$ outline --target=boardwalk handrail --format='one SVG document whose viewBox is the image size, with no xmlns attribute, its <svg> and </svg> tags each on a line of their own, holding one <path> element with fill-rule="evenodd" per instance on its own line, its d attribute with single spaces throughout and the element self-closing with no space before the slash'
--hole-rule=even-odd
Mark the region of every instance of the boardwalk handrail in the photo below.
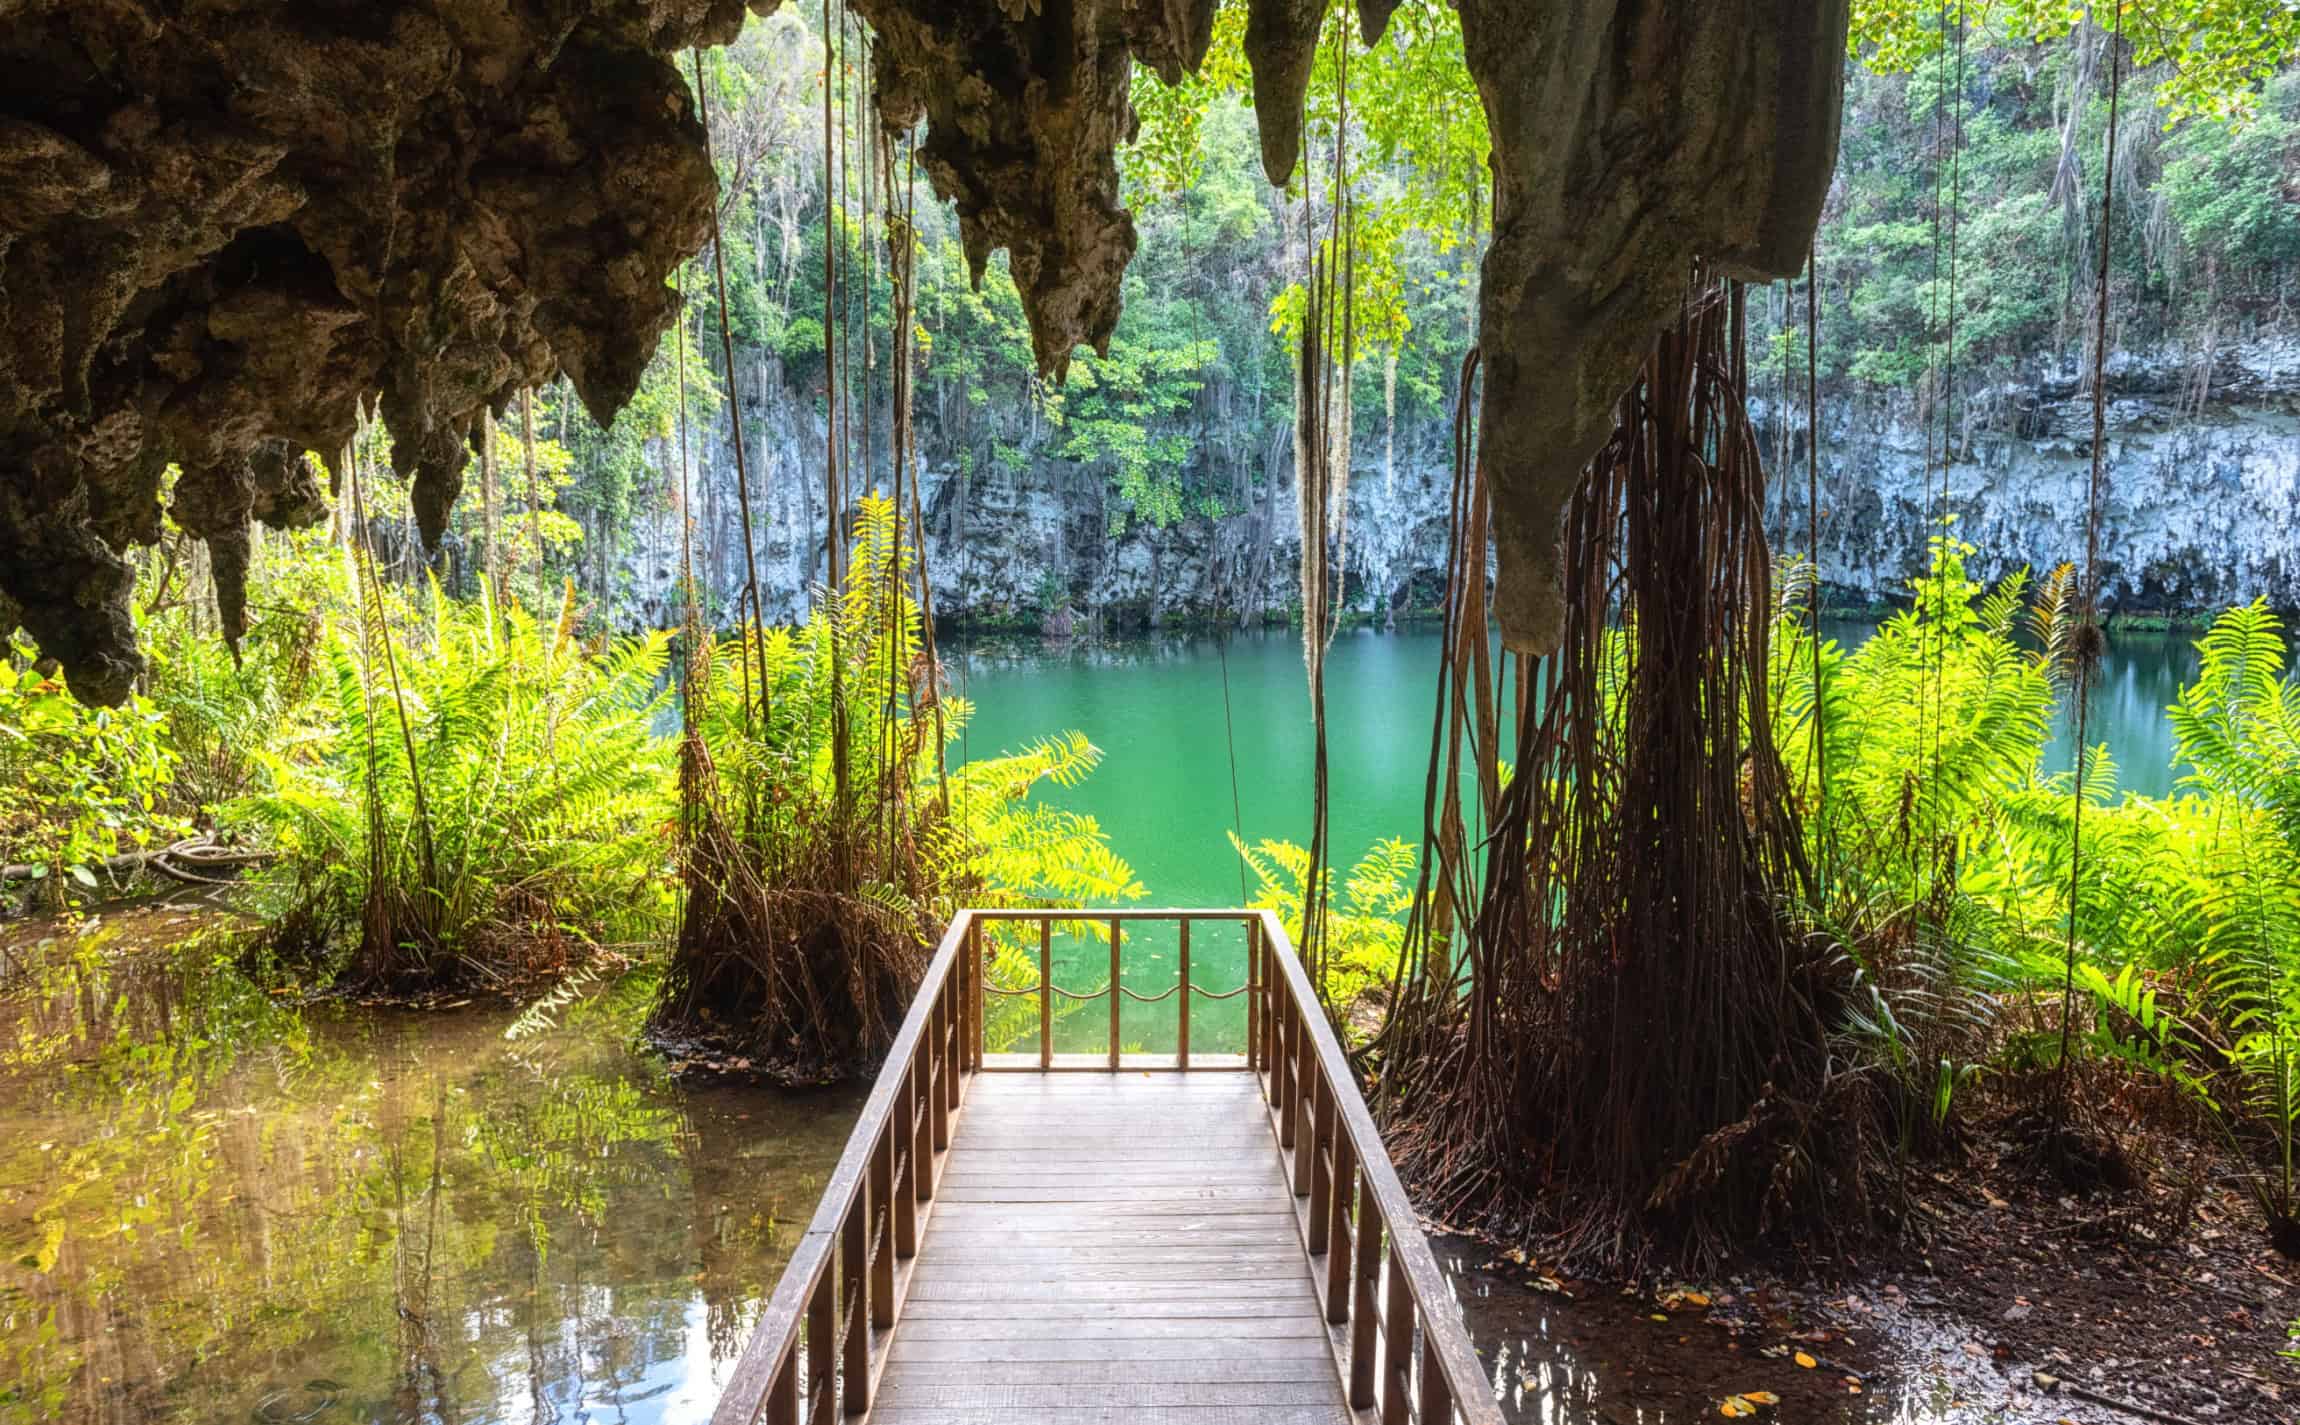
<svg viewBox="0 0 2300 1425">
<path fill-rule="evenodd" d="M 1180 1051 L 1171 1067 L 1190 1071 L 1187 1005 L 1193 994 L 1188 957 L 1188 925 L 1204 920 L 1248 926 L 1246 1069 L 1257 1074 L 1288 1174 L 1313 1278 L 1323 1268 L 1320 1302 L 1351 1410 L 1387 1425 L 1501 1425 L 1501 1415 L 1452 1297 L 1321 1005 L 1277 915 L 1265 910 L 996 910 L 960 910 L 944 935 L 820 1203 L 719 1399 L 712 1425 L 817 1425 L 866 1412 L 907 1287 L 967 1079 L 984 1069 L 984 924 L 1022 920 L 1040 925 L 1040 1069 L 1051 1066 L 1051 932 L 1056 924 L 1102 923 L 1111 930 L 1111 1040 L 1106 1069 L 1122 1067 L 1117 1035 L 1122 922 L 1167 921 L 1182 926 Z"/>
<path fill-rule="evenodd" d="M 1037 925 L 1037 983 L 1010 987 L 988 985 L 986 976 L 978 978 L 979 993 L 1036 997 L 1038 1004 L 1036 1057 L 1001 1054 L 978 1060 L 978 1067 L 1025 1072 L 1056 1069 L 1053 1004 L 1057 996 L 1075 1001 L 1108 998 L 1108 1047 L 1100 1065 L 1062 1064 L 1063 1068 L 1096 1067 L 1114 1071 L 1122 1067 L 1157 1067 L 1183 1070 L 1251 1067 L 1247 1056 L 1229 1056 L 1192 1063 L 1192 1003 L 1199 999 L 1222 1001 L 1243 995 L 1248 999 L 1248 1044 L 1256 1035 L 1262 955 L 1260 947 L 1261 912 L 1243 909 L 1174 909 L 1122 908 L 1073 911 L 998 908 L 965 911 L 977 928 L 970 957 L 981 964 L 980 927 L 1006 921 Z M 1125 924 L 1159 921 L 1176 925 L 1179 966 L 1176 985 L 1155 995 L 1144 995 L 1123 983 L 1122 964 Z M 1231 990 L 1214 991 L 1196 983 L 1191 968 L 1191 926 L 1206 923 L 1242 925 L 1249 932 L 1245 981 Z M 1109 945 L 1109 976 L 1102 989 L 1083 993 L 1068 992 L 1054 982 L 1053 935 L 1057 925 L 1105 928 Z M 1121 1012 L 1124 999 L 1151 1005 L 1171 996 L 1176 998 L 1176 1053 L 1170 1061 L 1137 1055 L 1128 1063 L 1122 1051 Z"/>
<path fill-rule="evenodd" d="M 1462 1323 L 1458 1306 L 1419 1226 L 1417 1215 L 1390 1159 L 1330 1024 L 1276 913 L 1258 911 L 1268 972 L 1260 980 L 1265 1003 L 1249 1060 L 1262 1076 L 1281 1148 L 1292 1153 L 1292 1185 L 1297 1198 L 1306 1197 L 1305 1242 L 1312 1257 L 1325 1260 L 1324 1303 L 1328 1325 L 1344 1336 L 1349 1405 L 1357 1411 L 1379 1406 L 1382 1425 L 1460 1421 L 1468 1425 L 1501 1425 L 1501 1412 Z"/>
<path fill-rule="evenodd" d="M 883 1337 L 891 1332 L 934 1192 L 938 1156 L 948 1150 L 952 1118 L 962 1103 L 965 1078 L 979 1065 L 978 962 L 970 952 L 969 916 L 961 911 L 940 941 L 845 1149 L 713 1412 L 712 1425 L 823 1425 L 841 1413 L 858 1416 L 868 1410 L 875 1363 L 884 1362 Z"/>
</svg>

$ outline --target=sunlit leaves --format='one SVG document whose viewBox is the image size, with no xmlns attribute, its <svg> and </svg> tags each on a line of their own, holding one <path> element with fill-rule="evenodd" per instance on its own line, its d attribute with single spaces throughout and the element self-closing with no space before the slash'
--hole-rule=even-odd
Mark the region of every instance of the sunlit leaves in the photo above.
<svg viewBox="0 0 2300 1425">
<path fill-rule="evenodd" d="M 2121 2 L 2123 31 L 2138 67 L 2168 65 L 2171 71 L 2156 93 L 2169 124 L 2191 116 L 2237 121 L 2253 114 L 2260 85 L 2300 54 L 2300 7 L 2291 0 L 2112 0 L 2100 5 L 2076 0 L 1961 0 L 1955 5 L 1927 0 L 1856 0 L 1850 39 L 1853 55 L 1881 71 L 1905 71 L 1943 50 L 1961 17 L 1977 42 L 2036 43 L 2060 40 L 2087 21 L 2105 30 L 2114 27 Z"/>
</svg>

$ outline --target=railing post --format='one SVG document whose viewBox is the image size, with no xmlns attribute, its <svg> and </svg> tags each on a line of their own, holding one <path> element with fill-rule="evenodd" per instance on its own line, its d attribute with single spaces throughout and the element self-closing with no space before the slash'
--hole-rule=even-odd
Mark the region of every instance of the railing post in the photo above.
<svg viewBox="0 0 2300 1425">
<path fill-rule="evenodd" d="M 1114 1072 L 1119 1068 L 1121 1052 L 1121 923 L 1114 918 L 1109 924 L 1110 945 L 1109 986 L 1110 1003 L 1109 1021 L 1108 1068 Z"/>
<path fill-rule="evenodd" d="M 1387 1279 L 1383 1312 L 1383 1382 L 1381 1418 L 1384 1425 L 1403 1425 L 1407 1422 L 1415 1330 L 1415 1309 L 1410 1285 L 1394 1241 L 1387 1255 Z"/>
<path fill-rule="evenodd" d="M 895 1128 L 891 1120 L 883 1127 L 874 1153 L 868 1196 L 869 1209 L 866 1237 L 871 1245 L 870 1302 L 870 1324 L 879 1329 L 891 1329 L 894 1323 L 895 1207 L 897 1200 L 894 1169 L 896 1154 Z"/>
<path fill-rule="evenodd" d="M 1354 1242 L 1353 1291 L 1349 1339 L 1349 1404 L 1358 1411 L 1372 1407 L 1376 1400 L 1376 1330 L 1379 1323 L 1375 1302 L 1376 1284 L 1379 1277 L 1384 1226 L 1370 1175 L 1362 1175 L 1359 1187 Z"/>
<path fill-rule="evenodd" d="M 919 1248 L 917 1204 L 926 1197 L 922 1177 L 932 1169 L 924 1151 L 926 1135 L 922 1132 L 924 1096 L 919 1068 L 922 1061 L 915 1053 L 903 1071 L 903 1086 L 887 1131 L 901 1164 L 891 1191 L 891 1224 L 893 1256 L 906 1260 L 916 1257 Z"/>
<path fill-rule="evenodd" d="M 914 1200 L 911 1214 L 913 1250 L 915 1255 L 917 1238 L 916 1203 L 930 1201 L 935 1193 L 935 1174 L 933 1136 L 934 1101 L 939 1091 L 933 1076 L 930 1053 L 921 1053 L 913 1059 L 913 1101 L 906 1127 L 912 1136 L 911 1161 L 912 1196 Z"/>
<path fill-rule="evenodd" d="M 844 1413 L 853 1417 L 867 1412 L 869 1405 L 869 1357 L 871 1322 L 868 1274 L 870 1186 L 867 1174 L 863 1183 L 859 1184 L 854 1202 L 841 1225 L 839 1272 L 840 1313 L 845 1323 L 841 1370 L 841 1390 Z"/>
<path fill-rule="evenodd" d="M 1261 944 L 1262 929 L 1259 917 L 1250 917 L 1245 923 L 1248 931 L 1247 952 L 1247 1018 L 1246 1053 L 1249 1071 L 1258 1071 L 1266 1066 L 1266 1057 L 1262 1052 L 1262 1024 L 1263 1014 L 1262 991 L 1263 973 Z"/>
<path fill-rule="evenodd" d="M 962 1071 L 979 1070 L 983 1064 L 986 967 L 983 922 L 976 918 L 970 920 L 972 941 L 971 954 L 967 957 L 966 993 L 964 1003 L 964 1035 L 960 1060 Z M 954 1091 L 952 1108 L 957 1108 L 961 1096 Z"/>
<path fill-rule="evenodd" d="M 1314 1100 L 1319 1087 L 1308 1015 L 1319 1012 L 1314 1005 L 1294 1004 L 1288 1018 L 1293 1028 L 1293 1051 L 1295 1082 L 1293 1097 L 1293 1110 L 1296 1121 L 1294 1139 L 1293 1190 L 1296 1197 L 1310 1196 L 1313 1188 L 1313 1166 L 1317 1157 L 1317 1138 L 1312 1119 Z"/>
<path fill-rule="evenodd" d="M 1177 1064 L 1179 1069 L 1186 1071 L 1189 1066 L 1191 1001 L 1193 994 L 1191 983 L 1190 939 L 1191 922 L 1185 917 L 1179 924 L 1179 1011 Z"/>
<path fill-rule="evenodd" d="M 1441 1364 L 1432 1332 L 1425 1329 L 1422 1334 L 1419 1420 L 1425 1425 L 1448 1425 L 1452 1418 L 1453 1406 L 1451 1391 Z"/>
<path fill-rule="evenodd" d="M 1040 947 L 1039 955 L 1041 974 L 1039 1014 L 1039 1066 L 1042 1071 L 1050 1069 L 1052 1053 L 1051 1030 L 1053 990 L 1051 972 L 1051 918 L 1039 919 Z"/>
<path fill-rule="evenodd" d="M 932 1061 L 930 1088 L 932 1145 L 936 1152 L 945 1151 L 950 1145 L 949 1118 L 954 1107 L 957 1071 L 950 1022 L 954 1008 L 955 992 L 947 988 L 938 998 L 929 1023 L 926 1047 Z"/>
<path fill-rule="evenodd" d="M 1296 1061 L 1289 1036 L 1294 1022 L 1286 999 L 1274 995 L 1271 1008 L 1273 1057 L 1271 1070 L 1274 1105 L 1277 1111 L 1280 1149 L 1285 1152 L 1293 1152 L 1296 1142 L 1294 1102 L 1298 1086 L 1295 1077 Z"/>
<path fill-rule="evenodd" d="M 806 1330 L 807 1366 L 806 1392 L 810 1403 L 809 1416 L 814 1425 L 827 1425 L 835 1413 L 838 1392 L 836 1384 L 837 1288 L 835 1280 L 827 1273 L 816 1285 L 808 1301 Z"/>
<path fill-rule="evenodd" d="M 1321 1071 L 1313 1075 L 1313 1130 L 1308 1141 L 1311 1162 L 1306 1249 L 1313 1259 L 1327 1252 L 1331 1188 L 1331 1177 L 1326 1153 L 1333 1142 L 1336 1110 L 1334 1091 Z"/>
<path fill-rule="evenodd" d="M 1348 1320 L 1351 1279 L 1351 1260 L 1350 1209 L 1357 1173 L 1355 1153 L 1347 1133 L 1337 1133 L 1333 1143 L 1334 1167 L 1328 1195 L 1330 1202 L 1326 1225 L 1326 1318 L 1329 1324 L 1340 1325 Z"/>
<path fill-rule="evenodd" d="M 767 1396 L 764 1414 L 766 1425 L 799 1425 L 799 1353 L 795 1342 L 792 1349 L 785 1355 L 772 1380 Z"/>
</svg>

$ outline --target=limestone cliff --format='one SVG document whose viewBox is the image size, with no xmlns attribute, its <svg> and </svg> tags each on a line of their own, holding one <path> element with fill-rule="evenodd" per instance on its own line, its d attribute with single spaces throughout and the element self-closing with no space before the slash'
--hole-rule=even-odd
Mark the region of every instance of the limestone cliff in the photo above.
<svg viewBox="0 0 2300 1425">
<path fill-rule="evenodd" d="M 1112 538 L 1107 478 L 1036 449 L 1018 466 L 968 468 L 923 430 L 928 543 L 939 612 L 961 623 L 1034 629 L 1066 621 L 1120 632 L 1168 620 L 1284 614 L 1291 608 L 1299 546 L 1288 447 L 1278 441 L 1227 501 L 1234 512 L 1157 531 L 1136 524 Z M 2103 520 L 2103 602 L 2108 609 L 2196 616 L 2254 595 L 2300 609 L 2300 341 L 2263 339 L 2222 351 L 2200 405 L 2195 363 L 2174 349 L 2122 355 L 2111 361 L 2109 493 Z M 1985 579 L 2081 557 L 2091 406 L 2073 363 L 2041 358 L 2028 378 L 2002 384 L 1959 410 L 1960 436 L 1947 473 L 1957 532 L 1979 548 L 1972 570 Z M 1939 465 L 1928 466 L 1923 418 L 1907 394 L 1847 389 L 1824 393 L 1821 562 L 1834 597 L 1890 602 L 1921 569 L 1938 504 Z M 1378 441 L 1362 440 L 1351 495 L 1348 607 L 1375 620 L 1431 608 L 1442 587 L 1449 461 L 1442 422 L 1401 429 L 1394 471 L 1383 470 Z M 799 618 L 821 567 L 820 419 L 765 357 L 750 356 L 741 388 L 760 496 L 761 578 L 771 615 Z M 678 522 L 667 488 L 656 488 L 615 564 L 614 619 L 661 627 L 675 621 Z M 719 608 L 732 608 L 742 586 L 733 469 L 723 418 L 696 442 L 695 514 L 705 582 Z M 1767 516 L 1780 555 L 1803 552 L 1807 533 L 1801 406 L 1791 411 L 1790 466 L 1775 475 Z M 1762 391 L 1753 404 L 1765 450 L 1774 453 L 1779 409 Z"/>
<path fill-rule="evenodd" d="M 2187 354 L 2169 348 L 2110 357 L 2106 497 L 2102 511 L 2101 584 L 2104 608 L 2194 615 L 2262 595 L 2281 608 L 2300 608 L 2300 339 L 2261 338 L 2220 351 L 2206 383 Z M 2044 359 L 2022 380 L 1998 385 L 1956 413 L 1958 431 L 1945 472 L 1955 532 L 1979 550 L 1971 571 L 1986 579 L 2083 558 L 2092 422 L 2091 399 L 2074 356 Z M 1926 427 L 1908 399 L 1826 400 L 1821 472 L 1821 564 L 1827 582 L 1844 593 L 1872 599 L 1900 595 L 1921 564 L 1941 505 L 1939 456 L 1928 465 Z M 1772 506 L 1779 548 L 1803 550 L 1808 519 L 1801 449 Z M 1937 412 L 1929 421 L 1936 450 L 1940 441 Z M 1759 413 L 1770 439 L 1770 411 Z M 1801 407 L 1790 421 L 1801 432 Z"/>
</svg>

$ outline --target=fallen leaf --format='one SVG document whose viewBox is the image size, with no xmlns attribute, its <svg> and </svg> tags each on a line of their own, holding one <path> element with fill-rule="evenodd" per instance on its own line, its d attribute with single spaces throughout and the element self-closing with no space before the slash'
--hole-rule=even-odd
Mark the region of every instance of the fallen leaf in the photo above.
<svg viewBox="0 0 2300 1425">
<path fill-rule="evenodd" d="M 1794 1354 L 1793 1359 L 1798 1366 L 1807 1369 L 1814 1369 L 1818 1363 L 1814 1357 L 1803 1351 L 1799 1351 Z"/>
</svg>

